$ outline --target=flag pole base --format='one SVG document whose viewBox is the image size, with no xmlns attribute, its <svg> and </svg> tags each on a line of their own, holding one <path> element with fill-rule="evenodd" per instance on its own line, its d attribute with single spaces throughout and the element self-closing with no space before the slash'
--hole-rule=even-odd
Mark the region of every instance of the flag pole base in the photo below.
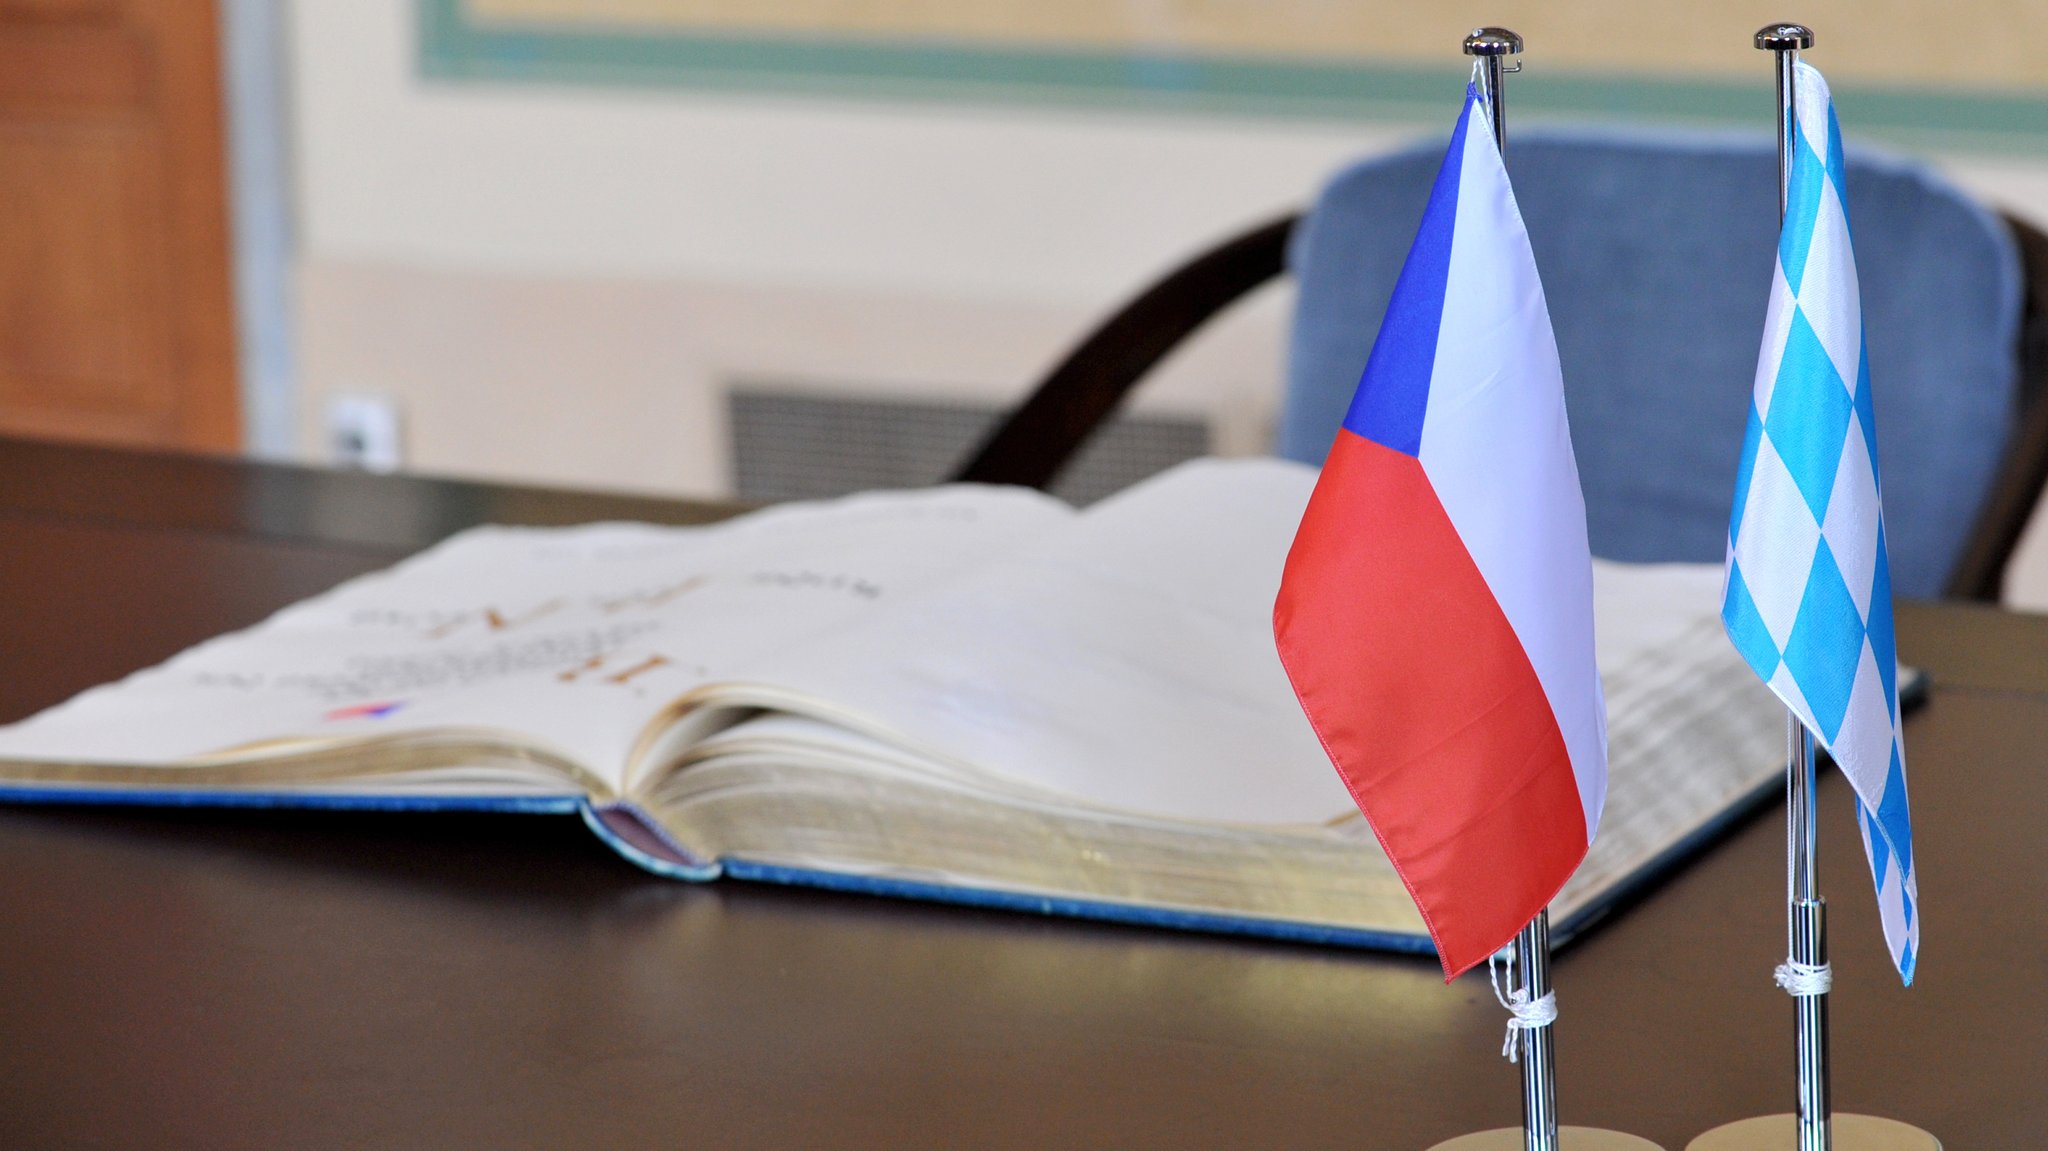
<svg viewBox="0 0 2048 1151">
<path fill-rule="evenodd" d="M 1664 1151 L 1659 1145 L 1636 1136 L 1610 1130 L 1571 1126 L 1558 1127 L 1559 1151 Z M 1525 1131 L 1520 1126 L 1485 1131 L 1459 1136 L 1435 1145 L 1429 1151 L 1525 1151 Z"/>
<path fill-rule="evenodd" d="M 1831 1117 L 1832 1143 L 1836 1151 L 1941 1151 L 1942 1143 L 1928 1132 L 1902 1122 L 1864 1115 L 1836 1113 Z M 1783 1151 L 1797 1146 L 1794 1115 L 1787 1113 L 1740 1120 L 1705 1132 L 1689 1143 L 1685 1151 Z"/>
</svg>

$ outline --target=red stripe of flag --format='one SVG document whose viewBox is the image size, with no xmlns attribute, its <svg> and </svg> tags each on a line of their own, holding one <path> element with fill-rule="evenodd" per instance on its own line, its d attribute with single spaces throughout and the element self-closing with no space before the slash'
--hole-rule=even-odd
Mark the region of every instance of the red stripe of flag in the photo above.
<svg viewBox="0 0 2048 1151">
<path fill-rule="evenodd" d="M 1341 429 L 1290 551 L 1273 619 L 1280 656 L 1311 724 L 1422 913 L 1449 979 L 1483 960 L 1546 906 L 1583 858 L 1588 846 L 1584 811 L 1566 746 L 1547 696 L 1516 634 L 1450 521 L 1418 459 Z"/>
</svg>

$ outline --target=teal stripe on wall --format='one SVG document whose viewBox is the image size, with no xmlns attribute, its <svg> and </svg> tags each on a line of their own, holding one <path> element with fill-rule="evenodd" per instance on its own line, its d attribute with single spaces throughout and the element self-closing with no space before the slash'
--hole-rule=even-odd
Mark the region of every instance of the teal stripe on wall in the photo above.
<svg viewBox="0 0 2048 1151">
<path fill-rule="evenodd" d="M 1066 50 L 1018 50 L 933 42 L 716 36 L 494 25 L 470 19 L 460 0 L 417 0 L 421 74 L 429 80 L 673 88 L 728 92 L 797 94 L 841 98 L 1014 104 L 1437 125 L 1462 90 L 1467 68 L 1455 60 L 1440 68 L 1398 63 L 1350 63 Z M 1864 88 L 1844 84 L 1834 92 L 1840 116 L 1859 134 L 1938 151 L 2048 154 L 2048 97 L 1953 90 Z M 1549 75 L 1533 64 L 1509 89 L 1514 113 L 1545 119 L 1662 120 L 1766 130 L 1773 95 L 1767 69 L 1753 82 Z"/>
</svg>

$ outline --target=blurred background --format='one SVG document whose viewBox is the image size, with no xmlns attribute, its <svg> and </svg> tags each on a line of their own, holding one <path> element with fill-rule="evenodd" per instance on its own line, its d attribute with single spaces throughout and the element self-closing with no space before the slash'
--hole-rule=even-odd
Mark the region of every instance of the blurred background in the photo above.
<svg viewBox="0 0 2048 1151">
<path fill-rule="evenodd" d="M 1173 263 L 1238 230 L 1303 205 L 1345 161 L 1449 130 L 1465 80 L 1459 41 L 1475 22 L 1512 26 L 1530 46 L 1508 97 L 1516 121 L 1668 122 L 1761 134 L 1771 130 L 1771 66 L 1749 36 L 1774 18 L 1810 23 L 1851 140 L 1925 158 L 1989 205 L 2048 223 L 2048 9 L 1999 0 L 1689 4 L 1676 0 L 1508 0 L 1427 6 L 1358 0 L 0 0 L 0 433 L 679 495 L 775 499 L 935 479 L 1096 320 Z M 1263 290 L 1176 354 L 1078 468 L 1066 490 L 1085 499 L 1189 454 L 1259 454 L 1270 447 L 1289 303 L 1285 283 Z M 2037 519 L 2007 588 L 2013 603 L 2048 607 L 2048 536 Z"/>
</svg>

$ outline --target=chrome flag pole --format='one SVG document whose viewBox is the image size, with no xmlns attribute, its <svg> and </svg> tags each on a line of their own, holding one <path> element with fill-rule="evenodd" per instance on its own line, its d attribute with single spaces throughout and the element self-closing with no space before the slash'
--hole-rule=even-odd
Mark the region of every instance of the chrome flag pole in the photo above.
<svg viewBox="0 0 2048 1151">
<path fill-rule="evenodd" d="M 1826 905 L 1818 890 L 1818 848 L 1814 740 L 1798 717 L 1788 709 L 1787 826 L 1788 890 L 1788 963 L 1778 971 L 1777 980 L 1794 998 L 1797 1083 L 1795 1118 L 1797 1151 L 1832 1151 L 1828 1017 L 1828 994 L 1831 984 L 1826 935 Z M 1797 118 L 1794 71 L 1799 51 L 1813 46 L 1812 30 L 1797 24 L 1776 24 L 1757 31 L 1754 46 L 1774 54 L 1777 103 L 1778 184 L 1781 227 L 1788 207 Z"/>
<path fill-rule="evenodd" d="M 1787 843 L 1788 959 L 1775 972 L 1776 983 L 1795 999 L 1796 1094 L 1794 1113 L 1749 1119 L 1719 1127 L 1692 1140 L 1686 1151 L 1895 1151 L 1941 1151 L 1933 1136 L 1909 1125 L 1863 1115 L 1832 1114 L 1828 1005 L 1833 976 L 1828 953 L 1825 900 L 1819 895 L 1815 736 L 1788 706 L 1787 803 Z M 1814 32 L 1798 24 L 1771 24 L 1755 33 L 1754 47 L 1774 54 L 1777 103 L 1778 185 L 1781 230 L 1789 208 L 1799 114 L 1795 76 L 1799 52 L 1814 46 Z"/>
<path fill-rule="evenodd" d="M 1546 1021 L 1517 1028 L 1521 1049 L 1525 1151 L 1557 1151 L 1559 1144 L 1556 1100 L 1552 1023 Z M 1519 933 L 1515 948 L 1514 976 L 1515 1002 L 1543 1003 L 1553 995 L 1549 974 L 1550 958 L 1548 910 L 1541 911 Z"/>
<path fill-rule="evenodd" d="M 1525 1151 L 1559 1151 L 1552 1024 L 1549 1018 L 1524 1019 L 1518 1015 L 1513 1041 L 1520 1043 Z M 1490 112 L 1495 140 L 1504 164 L 1507 151 L 1504 76 L 1509 70 L 1506 58 L 1523 51 L 1522 37 L 1504 28 L 1478 28 L 1464 40 L 1463 51 L 1479 60 L 1479 81 Z M 1510 1002 L 1529 1005 L 1555 1004 L 1549 974 L 1550 947 L 1547 910 L 1542 910 L 1520 931 L 1515 944 Z M 1554 1016 L 1554 1005 L 1545 1015 Z"/>
<path fill-rule="evenodd" d="M 1541 910 L 1515 937 L 1507 994 L 1494 990 L 1513 1014 L 1506 1051 L 1522 1070 L 1523 1129 L 1498 1129 L 1461 1136 L 1436 1145 L 1431 1151 L 1583 1151 L 1660 1151 L 1657 1145 L 1631 1135 L 1600 1129 L 1576 1127 L 1559 1128 L 1552 1026 L 1556 1011 L 1550 977 L 1550 948 L 1547 910 Z M 1505 28 L 1484 27 L 1474 30 L 1463 42 L 1463 51 L 1476 59 L 1475 80 L 1490 115 L 1492 133 L 1504 164 L 1507 150 L 1503 77 L 1520 70 L 1519 62 L 1509 66 L 1507 58 L 1523 51 L 1523 39 Z"/>
<path fill-rule="evenodd" d="M 1549 974 L 1550 948 L 1547 910 L 1542 910 L 1517 935 L 1512 966 L 1510 1002 L 1523 1005 L 1552 1005 L 1531 1019 L 1518 1014 L 1513 1041 L 1520 1043 L 1525 1151 L 1559 1151 L 1552 1022 L 1554 1003 Z M 1520 54 L 1524 46 L 1521 36 L 1505 28 L 1485 27 L 1477 29 L 1464 40 L 1463 51 L 1477 59 L 1480 88 L 1491 115 L 1491 127 L 1504 164 L 1507 151 L 1504 75 L 1520 66 L 1507 67 L 1507 57 Z"/>
</svg>

